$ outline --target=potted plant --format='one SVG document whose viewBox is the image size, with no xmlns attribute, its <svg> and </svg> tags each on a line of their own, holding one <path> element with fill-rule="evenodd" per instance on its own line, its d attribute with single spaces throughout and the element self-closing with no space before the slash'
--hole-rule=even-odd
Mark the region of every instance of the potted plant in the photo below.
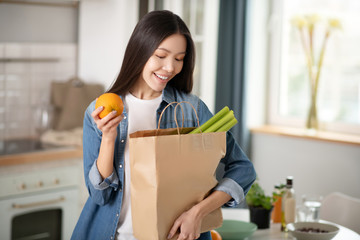
<svg viewBox="0 0 360 240">
<path fill-rule="evenodd" d="M 259 229 L 269 228 L 270 224 L 271 212 L 273 208 L 274 198 L 273 196 L 266 196 L 263 189 L 261 187 L 258 182 L 257 180 L 251 187 L 249 191 L 246 196 L 246 201 L 250 211 L 250 221 L 254 223 L 258 226 Z"/>
</svg>

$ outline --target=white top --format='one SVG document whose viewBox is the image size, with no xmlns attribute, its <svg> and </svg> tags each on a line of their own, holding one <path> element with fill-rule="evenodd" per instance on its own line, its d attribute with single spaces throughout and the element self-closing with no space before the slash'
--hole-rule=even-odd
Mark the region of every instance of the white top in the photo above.
<svg viewBox="0 0 360 240">
<path fill-rule="evenodd" d="M 145 100 L 139 99 L 132 95 L 133 94 L 128 93 L 124 99 L 124 105 L 127 111 L 128 117 L 128 135 L 134 132 L 142 130 L 149 130 L 157 128 L 156 116 L 156 112 L 162 100 L 162 95 L 154 99 L 149 100 Z M 125 177 L 124 182 L 122 207 L 118 224 L 117 234 L 116 238 L 119 240 L 136 240 L 133 234 L 131 211 L 130 186 L 130 169 L 129 146 L 128 140 L 125 147 L 125 158 L 124 162 L 125 168 Z"/>
</svg>

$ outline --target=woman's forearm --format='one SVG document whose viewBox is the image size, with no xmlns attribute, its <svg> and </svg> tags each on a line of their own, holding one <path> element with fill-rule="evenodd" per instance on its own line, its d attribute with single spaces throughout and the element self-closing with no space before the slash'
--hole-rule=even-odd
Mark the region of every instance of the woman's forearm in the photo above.
<svg viewBox="0 0 360 240">
<path fill-rule="evenodd" d="M 97 167 L 100 174 L 103 179 L 105 179 L 111 175 L 113 171 L 113 162 L 115 142 L 114 140 L 110 139 L 103 138 L 101 142 L 99 154 L 97 161 Z"/>
<path fill-rule="evenodd" d="M 204 217 L 216 209 L 222 206 L 226 203 L 232 199 L 232 197 L 228 194 L 222 191 L 213 191 L 209 196 L 202 201 L 196 205 L 194 206 L 195 210 L 200 217 L 202 218 Z"/>
</svg>

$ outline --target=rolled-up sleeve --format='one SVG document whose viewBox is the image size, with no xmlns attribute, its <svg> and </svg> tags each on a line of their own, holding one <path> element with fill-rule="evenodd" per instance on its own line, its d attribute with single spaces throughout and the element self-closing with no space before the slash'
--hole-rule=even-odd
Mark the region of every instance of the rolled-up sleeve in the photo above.
<svg viewBox="0 0 360 240">
<path fill-rule="evenodd" d="M 115 191 L 116 190 L 118 189 L 119 178 L 118 178 L 116 173 L 114 169 L 112 173 L 110 176 L 103 180 L 98 170 L 97 165 L 97 161 L 96 159 L 90 170 L 89 175 L 89 179 L 94 188 L 98 190 L 103 190 L 109 187 L 113 187 Z"/>
<path fill-rule="evenodd" d="M 245 154 L 235 140 L 230 132 L 227 132 L 227 151 L 225 157 L 220 161 L 225 165 L 224 172 L 223 180 L 221 180 L 216 188 L 219 190 L 223 189 L 234 198 L 225 205 L 232 207 L 235 206 L 244 200 L 246 195 L 256 178 L 256 173 L 254 167 L 252 163 Z M 237 183 L 238 187 L 235 187 Z"/>
<path fill-rule="evenodd" d="M 225 204 L 226 206 L 233 207 L 240 203 L 244 198 L 244 192 L 241 186 L 236 182 L 230 178 L 225 178 L 221 179 L 217 186 L 213 189 L 215 190 L 224 192 L 228 194 L 233 198 Z"/>
</svg>

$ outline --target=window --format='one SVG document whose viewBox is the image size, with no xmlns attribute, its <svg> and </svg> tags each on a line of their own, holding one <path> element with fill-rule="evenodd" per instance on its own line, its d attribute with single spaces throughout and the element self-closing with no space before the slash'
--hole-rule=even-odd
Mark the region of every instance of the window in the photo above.
<svg viewBox="0 0 360 240">
<path fill-rule="evenodd" d="M 272 5 L 270 24 L 271 35 L 270 40 L 270 91 L 269 122 L 275 125 L 304 126 L 310 103 L 310 89 L 308 69 L 299 31 L 290 21 L 296 16 L 317 16 L 316 24 L 314 30 L 313 40 L 314 58 L 318 60 L 325 33 L 324 21 L 330 18 L 337 18 L 341 22 L 342 30 L 332 31 L 326 45 L 319 82 L 318 95 L 318 116 L 320 129 L 360 134 L 360 30 L 359 26 L 360 22 L 360 1 L 356 0 L 295 0 L 291 1 L 281 0 L 275 0 Z"/>
<path fill-rule="evenodd" d="M 157 4 L 162 8 L 172 11 L 180 16 L 187 25 L 191 33 L 195 43 L 196 53 L 196 60 L 194 74 L 194 84 L 193 93 L 200 97 L 207 105 L 211 111 L 215 111 L 215 97 L 216 75 L 216 65 L 218 30 L 219 0 L 164 0 L 159 5 L 159 1 L 152 3 L 149 0 L 149 9 L 151 10 L 151 5 Z"/>
</svg>

